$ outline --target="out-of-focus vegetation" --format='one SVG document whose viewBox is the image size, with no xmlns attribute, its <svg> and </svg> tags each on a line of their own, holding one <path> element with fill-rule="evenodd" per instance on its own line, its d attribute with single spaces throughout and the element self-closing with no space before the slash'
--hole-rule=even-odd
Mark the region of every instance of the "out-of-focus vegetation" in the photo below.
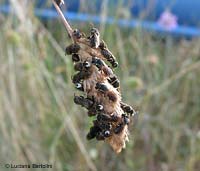
<svg viewBox="0 0 200 171">
<path fill-rule="evenodd" d="M 31 9 L 29 12 L 16 15 L 11 14 L 7 16 L 0 14 L 0 156 L 1 170 L 10 170 L 3 167 L 5 163 L 21 164 L 34 163 L 48 163 L 53 165 L 53 169 L 44 170 L 83 171 L 93 170 L 104 171 L 130 171 L 134 170 L 141 171 L 196 171 L 200 170 L 200 39 L 191 40 L 175 39 L 144 32 L 139 29 L 135 30 L 122 29 L 114 25 L 99 26 L 103 38 L 117 58 L 120 64 L 119 68 L 115 70 L 121 81 L 121 89 L 124 101 L 138 108 L 140 114 L 134 118 L 130 128 L 130 141 L 124 151 L 118 155 L 114 154 L 107 144 L 95 140 L 87 141 L 85 137 L 91 123 L 92 119 L 88 118 L 85 110 L 72 103 L 75 91 L 71 82 L 71 76 L 74 72 L 70 56 L 64 56 L 64 47 L 71 43 L 62 24 L 57 21 L 46 21 L 42 23 L 31 14 Z M 88 32 L 91 27 L 89 23 L 70 23 L 74 26 Z"/>
</svg>

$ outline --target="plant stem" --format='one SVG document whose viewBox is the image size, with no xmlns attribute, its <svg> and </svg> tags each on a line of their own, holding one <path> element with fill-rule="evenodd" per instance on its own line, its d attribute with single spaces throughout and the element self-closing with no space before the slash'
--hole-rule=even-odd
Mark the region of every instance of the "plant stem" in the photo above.
<svg viewBox="0 0 200 171">
<path fill-rule="evenodd" d="M 64 16 L 64 15 L 60 8 L 54 0 L 52 0 L 52 2 L 57 11 L 60 16 L 63 23 L 68 33 L 70 38 L 73 40 L 73 38 L 72 34 L 73 30 Z"/>
</svg>

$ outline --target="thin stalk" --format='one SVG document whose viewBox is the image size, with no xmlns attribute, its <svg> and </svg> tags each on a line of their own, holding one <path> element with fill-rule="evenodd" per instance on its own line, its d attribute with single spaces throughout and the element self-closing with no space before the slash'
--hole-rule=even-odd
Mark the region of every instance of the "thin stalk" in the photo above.
<svg viewBox="0 0 200 171">
<path fill-rule="evenodd" d="M 54 0 L 52 0 L 52 2 L 55 8 L 60 16 L 63 23 L 68 33 L 69 37 L 73 40 L 73 38 L 72 34 L 73 30 L 68 22 L 65 17 L 63 13 L 60 8 Z"/>
</svg>

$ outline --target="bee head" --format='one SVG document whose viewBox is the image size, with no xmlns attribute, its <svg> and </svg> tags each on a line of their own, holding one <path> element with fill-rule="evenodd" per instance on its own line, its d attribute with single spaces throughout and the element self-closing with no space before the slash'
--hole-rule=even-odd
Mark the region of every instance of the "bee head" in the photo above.
<svg viewBox="0 0 200 171">
<path fill-rule="evenodd" d="M 80 89 L 82 86 L 82 84 L 80 83 L 76 83 L 75 85 L 77 89 Z"/>
<path fill-rule="evenodd" d="M 122 113 L 123 121 L 124 123 L 128 125 L 130 121 L 129 117 L 127 115 L 123 114 Z"/>
<path fill-rule="evenodd" d="M 91 30 L 91 34 L 93 34 L 94 36 L 94 34 L 98 36 L 100 35 L 100 34 L 97 28 L 92 28 Z"/>
<path fill-rule="evenodd" d="M 116 61 L 112 63 L 112 67 L 114 68 L 118 67 L 118 61 L 117 63 Z"/>
<path fill-rule="evenodd" d="M 80 39 L 81 38 L 81 34 L 80 30 L 76 29 L 74 29 L 73 34 L 77 39 Z"/>
<path fill-rule="evenodd" d="M 74 103 L 77 104 L 81 104 L 81 103 L 84 99 L 84 97 L 82 96 L 74 96 Z"/>
<path fill-rule="evenodd" d="M 97 105 L 96 108 L 98 111 L 102 111 L 104 107 L 102 106 L 104 105 Z"/>
<path fill-rule="evenodd" d="M 104 135 L 105 137 L 109 137 L 111 134 L 109 130 L 105 130 L 107 131 L 104 131 Z"/>
<path fill-rule="evenodd" d="M 90 62 L 86 61 L 83 63 L 83 66 L 87 69 L 91 67 L 91 66 Z"/>
</svg>

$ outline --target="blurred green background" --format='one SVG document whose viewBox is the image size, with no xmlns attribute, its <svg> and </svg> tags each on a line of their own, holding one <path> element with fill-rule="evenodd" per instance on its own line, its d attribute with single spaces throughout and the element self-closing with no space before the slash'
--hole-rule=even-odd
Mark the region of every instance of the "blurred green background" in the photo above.
<svg viewBox="0 0 200 171">
<path fill-rule="evenodd" d="M 71 57 L 64 55 L 64 48 L 71 43 L 62 24 L 59 20 L 41 21 L 33 15 L 32 5 L 17 10 L 16 15 L 12 14 L 6 15 L 0 14 L 0 171 L 17 169 L 6 169 L 3 164 L 10 163 L 17 164 L 40 163 L 53 165 L 53 169 L 18 169 L 23 171 L 28 170 L 83 171 L 134 171 L 200 171 L 200 38 L 195 38 L 188 40 L 183 38 L 175 39 L 169 36 L 158 35 L 137 29 L 120 28 L 115 25 L 94 25 L 100 29 L 101 35 L 121 65 L 115 71 L 121 82 L 121 88 L 123 100 L 139 110 L 139 115 L 135 116 L 130 127 L 130 141 L 127 145 L 127 148 L 117 155 L 112 151 L 108 144 L 94 140 L 86 141 L 86 135 L 92 123 L 92 119 L 87 117 L 87 111 L 73 103 L 74 92 L 78 94 L 71 82 L 71 77 L 74 73 Z M 92 23 L 70 22 L 72 26 L 88 33 Z M 13 0 L 15 8 L 20 4 Z"/>
</svg>

